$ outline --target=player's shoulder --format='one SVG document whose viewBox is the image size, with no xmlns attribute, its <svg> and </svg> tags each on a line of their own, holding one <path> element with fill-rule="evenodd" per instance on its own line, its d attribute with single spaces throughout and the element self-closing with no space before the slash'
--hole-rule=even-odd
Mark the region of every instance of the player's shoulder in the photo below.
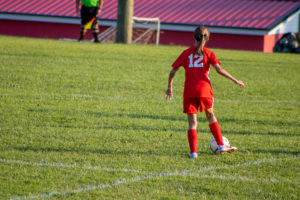
<svg viewBox="0 0 300 200">
<path fill-rule="evenodd" d="M 192 46 L 188 48 L 183 51 L 183 53 L 190 54 L 190 53 L 195 51 L 195 47 L 193 46 Z"/>
<path fill-rule="evenodd" d="M 210 55 L 210 54 L 214 54 L 215 53 L 211 50 L 205 47 L 203 47 L 203 50 Z"/>
<path fill-rule="evenodd" d="M 216 57 L 215 53 L 211 50 L 205 47 L 203 49 L 205 53 L 209 58 Z"/>
</svg>

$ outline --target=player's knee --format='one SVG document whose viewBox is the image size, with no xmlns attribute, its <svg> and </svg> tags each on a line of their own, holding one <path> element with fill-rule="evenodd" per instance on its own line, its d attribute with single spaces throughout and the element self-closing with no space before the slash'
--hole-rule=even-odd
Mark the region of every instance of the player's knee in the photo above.
<svg viewBox="0 0 300 200">
<path fill-rule="evenodd" d="M 197 121 L 193 120 L 192 120 L 190 121 L 189 122 L 189 129 L 196 129 L 197 127 Z"/>
<path fill-rule="evenodd" d="M 197 129 L 197 123 L 193 123 L 195 124 L 189 124 L 189 129 Z"/>
<path fill-rule="evenodd" d="M 214 118 L 214 114 L 213 111 L 206 111 L 206 115 L 207 119 L 211 119 Z"/>
</svg>

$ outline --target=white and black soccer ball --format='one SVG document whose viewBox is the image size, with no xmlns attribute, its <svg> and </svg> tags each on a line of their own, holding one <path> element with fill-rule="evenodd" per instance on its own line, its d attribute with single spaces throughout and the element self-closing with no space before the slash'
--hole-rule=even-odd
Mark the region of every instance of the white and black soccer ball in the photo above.
<svg viewBox="0 0 300 200">
<path fill-rule="evenodd" d="M 216 154 L 217 152 L 218 146 L 215 140 L 215 138 L 212 138 L 210 142 L 210 148 L 212 152 Z M 226 137 L 222 136 L 224 145 L 229 146 L 230 146 L 229 141 Z"/>
</svg>

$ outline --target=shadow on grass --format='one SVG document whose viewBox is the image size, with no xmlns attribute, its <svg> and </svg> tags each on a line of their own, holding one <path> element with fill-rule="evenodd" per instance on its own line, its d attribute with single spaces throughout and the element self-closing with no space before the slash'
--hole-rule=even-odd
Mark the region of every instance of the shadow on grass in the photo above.
<svg viewBox="0 0 300 200">
<path fill-rule="evenodd" d="M 92 116 L 100 118 L 111 118 L 113 123 L 116 118 L 143 119 L 160 120 L 185 122 L 186 126 L 179 128 L 171 127 L 160 127 L 144 126 L 132 125 L 129 127 L 119 127 L 114 124 L 110 126 L 104 125 L 105 126 L 92 127 L 95 129 L 103 129 L 126 130 L 153 131 L 163 131 L 182 132 L 186 132 L 188 122 L 185 114 L 179 114 L 178 116 L 156 115 L 146 114 L 124 113 L 106 113 L 102 112 L 82 111 L 59 110 L 41 109 L 32 109 L 28 109 L 29 112 L 41 112 L 47 114 L 57 114 L 65 116 L 71 118 L 80 118 L 83 116 Z M 219 120 L 222 130 L 222 123 L 227 123 L 244 124 L 245 127 L 249 126 L 253 126 L 253 124 L 279 126 L 296 127 L 300 127 L 300 123 L 289 122 L 278 120 L 267 121 L 267 120 L 236 119 L 234 118 L 220 118 Z M 300 136 L 300 133 L 293 133 L 293 134 L 281 132 L 273 132 L 271 131 L 263 133 L 258 133 L 247 131 L 231 131 L 221 130 L 225 134 L 253 135 L 260 135 L 283 136 Z M 58 125 L 52 127 L 78 128 L 88 128 L 83 126 L 76 126 L 69 122 L 61 122 L 53 121 Z M 206 124 L 207 120 L 204 116 L 198 117 L 198 122 Z M 198 125 L 198 132 L 209 132 L 209 129 L 199 129 L 200 127 Z M 208 128 L 208 122 L 207 125 Z"/>
<path fill-rule="evenodd" d="M 146 119 L 161 120 L 178 121 L 182 121 L 187 122 L 187 118 L 185 115 L 175 116 L 162 116 L 142 114 L 126 113 L 110 113 L 92 112 L 87 112 L 87 114 L 92 115 L 98 117 L 122 117 L 120 118 L 124 117 L 138 119 Z M 206 119 L 202 119 L 200 118 L 199 120 L 207 121 Z"/>
<path fill-rule="evenodd" d="M 162 127 L 144 126 L 140 126 L 132 124 L 132 125 L 124 127 L 118 127 L 117 125 L 113 125 L 93 126 L 95 127 L 79 125 L 63 124 L 50 124 L 52 125 L 46 124 L 48 125 L 36 125 L 37 127 L 54 128 L 63 128 L 80 129 L 101 130 L 109 130 L 120 131 L 127 132 L 125 131 L 150 132 L 170 132 L 186 134 L 187 130 L 187 126 L 181 127 L 180 128 L 176 127 Z M 298 133 L 293 133 L 293 134 L 281 132 L 262 132 L 260 133 L 248 131 L 233 131 L 225 130 L 221 128 L 223 135 L 232 135 L 230 134 L 237 135 L 256 135 L 277 136 L 286 136 L 291 137 L 300 136 L 300 134 Z M 210 131 L 207 123 L 207 129 L 198 127 L 197 130 L 198 134 L 203 134 L 210 133 Z"/>
<path fill-rule="evenodd" d="M 98 117 L 125 117 L 139 119 L 147 119 L 160 120 L 179 121 L 188 123 L 186 114 L 182 113 L 178 114 L 178 116 L 165 116 L 161 115 L 159 116 L 155 115 L 139 114 L 128 113 L 130 114 L 124 113 L 111 113 L 91 112 L 87 112 L 87 114 L 92 115 Z M 285 121 L 275 120 L 270 121 L 264 120 L 241 119 L 231 118 L 218 118 L 219 123 L 230 123 L 243 124 L 247 124 L 251 123 L 252 124 L 268 125 L 279 126 L 283 126 L 283 125 L 291 127 L 299 127 L 300 123 L 289 122 Z M 198 113 L 198 117 L 197 120 L 198 122 L 202 122 L 204 123 L 209 121 L 206 118 L 204 113 Z"/>
<path fill-rule="evenodd" d="M 129 150 L 119 149 L 103 149 L 99 148 L 95 149 L 82 148 L 68 147 L 43 147 L 23 146 L 13 146 L 5 148 L 1 148 L 0 151 L 13 150 L 24 152 L 30 151 L 33 152 L 48 152 L 67 153 L 90 154 L 113 155 L 121 156 L 119 155 L 130 156 L 134 155 L 139 156 L 165 156 L 170 157 L 170 152 L 153 149 L 145 151 L 134 150 L 128 149 Z M 296 156 L 300 156 L 300 151 L 292 150 L 291 151 L 279 149 L 271 149 L 265 150 L 257 149 L 249 152 L 253 154 L 268 154 L 277 155 L 282 154 Z M 172 156 L 179 156 L 183 158 L 188 158 L 188 146 L 186 149 L 182 149 L 177 151 L 172 151 Z M 199 149 L 199 154 L 204 155 L 208 155 L 217 156 L 211 152 Z M 239 154 L 244 154 L 244 151 L 241 150 L 236 153 Z"/>
<path fill-rule="evenodd" d="M 125 113 L 106 113 L 102 112 L 82 111 L 67 110 L 41 109 L 33 109 L 31 108 L 27 110 L 30 112 L 40 112 L 49 114 L 53 113 L 62 114 L 69 116 L 73 116 L 77 115 L 84 116 L 106 117 L 111 117 L 113 118 L 118 117 L 122 118 L 123 117 L 138 119 L 147 119 L 160 120 L 179 121 L 183 121 L 187 122 L 187 118 L 185 114 L 181 113 L 180 112 L 177 116 L 155 115 L 147 114 Z M 265 125 L 280 126 L 299 127 L 300 123 L 298 122 L 291 122 L 280 120 L 275 120 L 277 119 L 271 120 L 246 119 L 228 118 L 218 118 L 219 123 L 226 123 L 249 124 L 256 124 Z M 198 122 L 207 122 L 207 120 L 204 115 L 203 113 L 199 113 L 198 116 Z"/>
<path fill-rule="evenodd" d="M 65 153 L 70 153 L 87 154 L 91 154 L 112 155 L 120 156 L 121 155 L 130 156 L 134 155 L 139 156 L 170 156 L 170 152 L 166 152 L 158 151 L 156 149 L 144 151 L 135 150 L 127 149 L 129 150 L 119 149 L 112 149 L 114 148 L 108 149 L 101 149 L 101 147 L 100 147 L 96 149 L 80 148 L 72 147 L 44 147 L 24 146 L 13 146 L 5 148 L 0 148 L 0 151 L 14 150 L 22 152 L 47 152 L 52 153 L 50 152 Z M 179 152 L 172 152 L 172 156 L 178 155 L 180 156 L 183 155 Z M 185 152 L 188 152 L 187 148 Z M 188 156 L 188 153 L 186 153 L 186 156 Z"/>
<path fill-rule="evenodd" d="M 295 156 L 299 156 L 300 155 L 300 151 L 292 151 L 294 150 L 289 151 L 280 149 L 271 149 L 265 150 L 258 149 L 250 151 L 255 154 L 277 154 L 275 155 L 282 154 L 287 154 Z"/>
<path fill-rule="evenodd" d="M 243 135 L 260 135 L 277 136 L 289 136 L 291 137 L 300 136 L 300 133 L 292 133 L 294 134 L 279 132 L 266 132 L 260 133 L 248 131 L 234 131 L 222 130 L 222 132 L 225 136 L 226 134 Z"/>
<path fill-rule="evenodd" d="M 63 124 L 53 124 L 51 125 L 37 125 L 37 127 L 43 127 L 47 128 L 51 127 L 56 128 L 70 128 L 74 129 L 78 128 L 82 129 L 99 130 L 107 130 L 124 131 L 133 130 L 131 131 L 156 132 L 168 132 L 181 133 L 185 134 L 187 131 L 187 126 L 178 128 L 179 127 L 161 127 L 143 126 L 133 125 L 125 127 L 119 127 L 115 125 L 111 125 L 110 127 L 109 125 L 90 127 L 92 126 L 82 126 L 67 124 L 69 125 Z M 229 134 L 238 135 L 256 135 L 277 136 L 286 136 L 291 137 L 300 136 L 300 134 L 298 133 L 293 133 L 293 134 L 281 132 L 262 132 L 260 133 L 248 131 L 233 131 L 225 130 L 221 127 L 223 135 L 231 135 Z M 197 130 L 198 134 L 205 133 L 210 133 L 210 131 L 207 124 L 207 129 L 198 127 Z"/>
</svg>

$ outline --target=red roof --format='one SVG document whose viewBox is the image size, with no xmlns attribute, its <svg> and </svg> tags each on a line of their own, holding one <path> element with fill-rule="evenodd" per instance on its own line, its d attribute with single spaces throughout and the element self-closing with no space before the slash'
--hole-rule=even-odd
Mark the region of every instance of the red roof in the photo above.
<svg viewBox="0 0 300 200">
<path fill-rule="evenodd" d="M 138 17 L 160 17 L 162 24 L 206 25 L 204 26 L 219 27 L 239 28 L 262 29 L 271 29 L 292 14 L 300 9 L 300 2 L 294 1 L 257 0 L 134 0 L 134 15 Z M 58 16 L 63 17 L 78 18 L 75 12 L 75 0 L 0 0 L 0 13 L 21 14 L 43 16 Z M 118 0 L 104 0 L 103 12 L 100 14 L 100 18 L 106 20 L 117 20 L 117 8 Z"/>
</svg>

